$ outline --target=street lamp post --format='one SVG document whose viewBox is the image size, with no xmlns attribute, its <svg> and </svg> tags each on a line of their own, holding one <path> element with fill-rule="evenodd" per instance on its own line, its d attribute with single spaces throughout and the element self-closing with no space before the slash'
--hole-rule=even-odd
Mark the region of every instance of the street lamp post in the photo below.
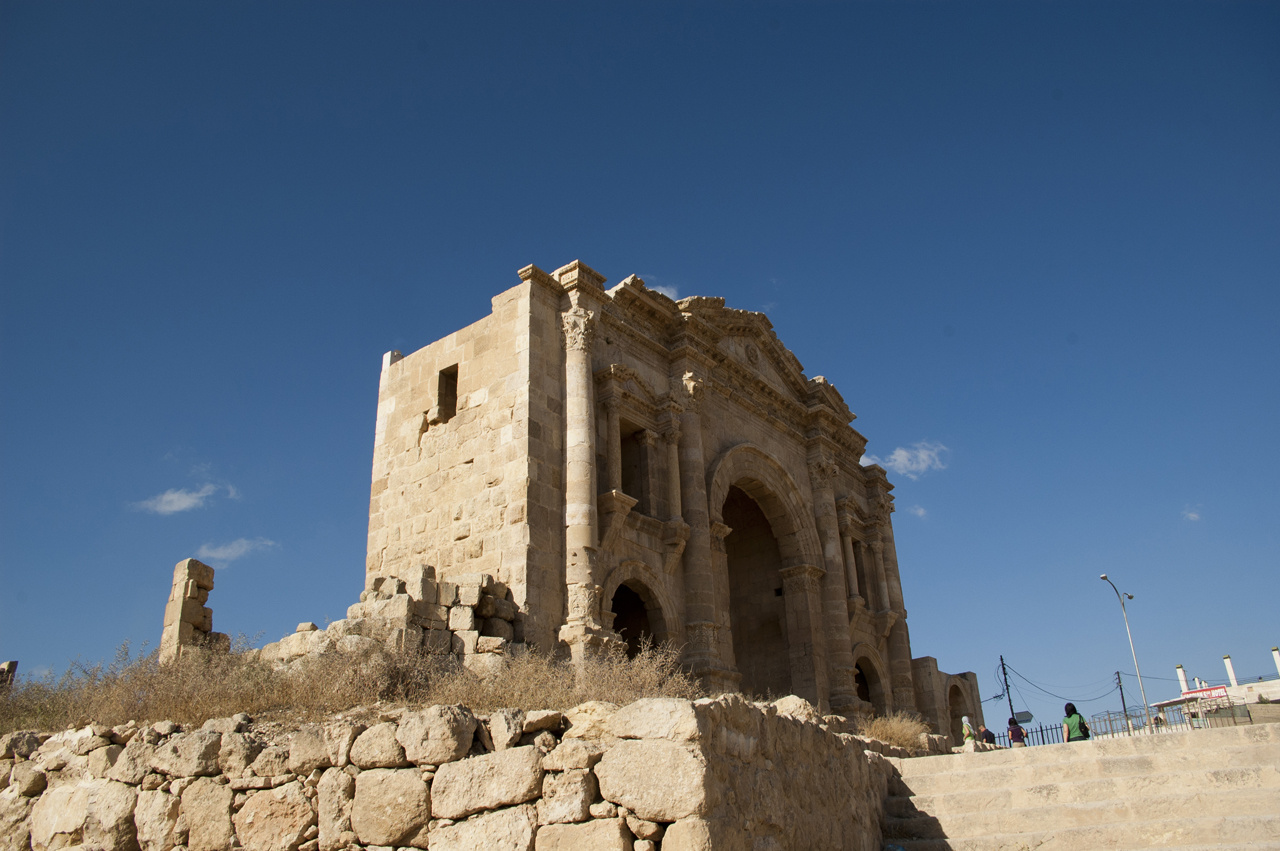
<svg viewBox="0 0 1280 851">
<path fill-rule="evenodd" d="M 1151 718 L 1148 704 L 1134 647 L 1132 636 L 1127 617 L 1127 612 L 1125 606 L 1125 598 L 1132 600 L 1134 595 L 1126 593 L 1122 594 L 1105 573 L 1099 577 L 1111 586 L 1115 592 L 1120 603 L 1132 654 L 1136 673 L 1144 706 L 1148 729 L 1150 729 Z"/>
</svg>

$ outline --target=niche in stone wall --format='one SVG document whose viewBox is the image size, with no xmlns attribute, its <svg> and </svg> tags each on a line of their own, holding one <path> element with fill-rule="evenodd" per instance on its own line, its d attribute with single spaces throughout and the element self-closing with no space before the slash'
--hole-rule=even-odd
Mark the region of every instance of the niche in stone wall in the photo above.
<svg viewBox="0 0 1280 851">
<path fill-rule="evenodd" d="M 624 422 L 621 429 L 620 453 L 621 457 L 621 488 L 624 493 L 638 500 L 632 511 L 647 515 L 653 515 L 652 498 L 650 491 L 650 448 L 645 439 L 647 434 L 643 428 Z"/>
</svg>

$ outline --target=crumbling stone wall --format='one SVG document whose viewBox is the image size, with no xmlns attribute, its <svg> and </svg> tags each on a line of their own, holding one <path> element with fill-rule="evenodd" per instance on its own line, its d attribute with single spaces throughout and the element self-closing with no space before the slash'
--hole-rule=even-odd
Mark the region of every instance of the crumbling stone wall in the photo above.
<svg viewBox="0 0 1280 851">
<path fill-rule="evenodd" d="M 23 732 L 0 736 L 0 851 L 40 851 L 75 845 L 107 851 L 221 851 L 237 847 L 252 851 L 335 851 L 352 848 L 488 849 L 492 851 L 734 851 L 759 848 L 872 850 L 880 848 L 880 825 L 891 765 L 797 697 L 755 705 L 736 695 L 704 700 L 646 699 L 622 708 L 606 703 L 587 703 L 566 712 L 503 710 L 484 717 L 457 706 L 400 709 L 365 724 L 341 719 L 284 733 L 256 727 L 247 716 L 211 720 L 196 730 L 169 723 L 82 728 L 52 735 Z"/>
<path fill-rule="evenodd" d="M 276 664 L 289 664 L 300 658 L 330 652 L 365 652 L 376 649 L 454 657 L 475 670 L 490 670 L 500 663 L 500 655 L 514 638 L 514 623 L 518 611 L 508 587 L 487 573 L 455 574 L 450 580 L 438 579 L 433 568 L 420 564 L 401 568 L 393 575 L 369 575 L 359 601 L 348 608 L 347 617 L 329 624 L 323 631 L 311 622 L 299 624 L 295 633 L 253 652 L 261 659 Z"/>
<path fill-rule="evenodd" d="M 170 596 L 166 605 L 159 657 L 162 664 L 178 659 L 184 648 L 195 646 L 227 649 L 230 645 L 229 636 L 212 631 L 212 610 L 205 605 L 214 586 L 214 569 L 192 557 L 175 564 Z"/>
</svg>

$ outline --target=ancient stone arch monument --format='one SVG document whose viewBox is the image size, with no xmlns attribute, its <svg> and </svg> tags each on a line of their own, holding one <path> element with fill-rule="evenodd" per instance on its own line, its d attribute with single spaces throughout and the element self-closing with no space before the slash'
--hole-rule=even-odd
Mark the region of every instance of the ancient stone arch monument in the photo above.
<svg viewBox="0 0 1280 851">
<path fill-rule="evenodd" d="M 681 646 L 683 659 L 712 689 L 798 695 L 839 713 L 917 709 L 941 733 L 950 725 L 949 689 L 960 688 L 967 707 L 980 707 L 974 674 L 950 677 L 911 652 L 892 526 L 892 488 L 882 467 L 860 465 L 866 440 L 850 426 L 853 416 L 837 389 L 821 377 L 809 378 L 762 313 L 727 308 L 721 298 L 691 297 L 674 302 L 633 276 L 606 290 L 603 276 L 577 261 L 548 274 L 531 265 L 519 271 L 519 283 L 493 298 L 489 316 L 409 355 L 391 351 L 383 359 L 376 424 L 366 578 L 403 577 L 429 566 L 437 577 L 488 574 L 511 591 L 517 639 L 580 654 L 619 638 L 632 646 L 645 635 Z"/>
</svg>

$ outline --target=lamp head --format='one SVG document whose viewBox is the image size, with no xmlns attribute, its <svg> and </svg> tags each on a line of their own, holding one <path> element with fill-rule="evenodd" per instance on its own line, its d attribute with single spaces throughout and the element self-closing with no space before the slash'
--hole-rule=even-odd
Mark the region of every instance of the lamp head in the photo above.
<svg viewBox="0 0 1280 851">
<path fill-rule="evenodd" d="M 1135 598 L 1132 594 L 1125 592 L 1124 595 L 1127 599 L 1131 600 Z"/>
<path fill-rule="evenodd" d="M 1103 573 L 1102 575 L 1101 573 L 1100 579 L 1106 581 L 1108 578 L 1107 574 Z"/>
</svg>

